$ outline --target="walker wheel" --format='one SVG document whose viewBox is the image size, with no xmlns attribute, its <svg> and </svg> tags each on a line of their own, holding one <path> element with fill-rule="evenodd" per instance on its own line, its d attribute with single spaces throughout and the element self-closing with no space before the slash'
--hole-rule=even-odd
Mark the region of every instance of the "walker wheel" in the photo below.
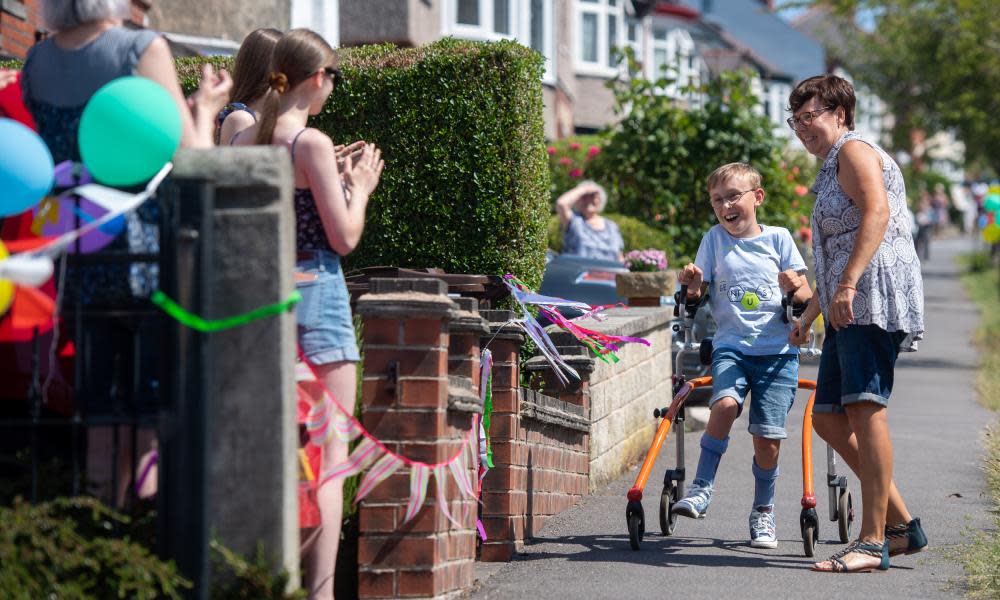
<svg viewBox="0 0 1000 600">
<path fill-rule="evenodd" d="M 672 507 L 677 500 L 678 492 L 675 483 L 664 487 L 661 493 L 659 511 L 659 517 L 661 533 L 665 536 L 671 536 L 674 532 L 676 521 L 676 515 L 672 514 Z"/>
<path fill-rule="evenodd" d="M 632 550 L 639 551 L 644 533 L 644 516 L 641 505 L 636 510 L 631 503 L 627 509 L 626 514 L 630 546 Z"/>
<path fill-rule="evenodd" d="M 854 512 L 851 492 L 845 488 L 840 488 L 838 496 L 838 522 L 839 538 L 842 543 L 847 543 L 850 539 L 851 530 L 854 517 Z"/>
<path fill-rule="evenodd" d="M 813 557 L 815 554 L 815 550 L 817 542 L 817 529 L 815 525 L 810 525 L 802 529 L 802 534 L 804 553 L 806 557 Z"/>
<path fill-rule="evenodd" d="M 802 536 L 804 553 L 806 557 L 814 557 L 818 534 L 818 517 L 814 508 L 803 509 L 800 515 L 800 527 Z"/>
</svg>

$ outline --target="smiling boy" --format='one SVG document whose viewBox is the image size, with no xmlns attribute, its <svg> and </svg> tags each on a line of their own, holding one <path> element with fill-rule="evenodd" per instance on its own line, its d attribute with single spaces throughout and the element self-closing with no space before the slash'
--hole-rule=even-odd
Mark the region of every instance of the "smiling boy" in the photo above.
<svg viewBox="0 0 1000 600">
<path fill-rule="evenodd" d="M 787 342 L 790 326 L 781 319 L 781 294 L 794 290 L 796 303 L 807 302 L 811 294 L 808 285 L 786 291 L 779 286 L 779 275 L 801 274 L 807 269 L 788 229 L 758 224 L 755 210 L 765 201 L 759 172 L 747 163 L 730 163 L 715 170 L 708 179 L 710 201 L 719 223 L 711 228 L 702 239 L 695 262 L 684 267 L 678 281 L 688 286 L 688 299 L 695 299 L 710 289 L 710 305 L 719 328 L 713 340 L 712 368 L 713 386 L 709 421 L 701 440 L 701 453 L 696 474 L 687 495 L 673 506 L 673 513 L 694 518 L 703 518 L 710 503 L 719 462 L 727 448 L 732 425 L 741 413 L 748 392 L 752 395 L 748 430 L 753 435 L 754 453 L 752 469 L 756 481 L 754 499 L 749 519 L 751 547 L 775 548 L 774 492 L 781 438 L 786 439 L 785 420 L 793 402 L 798 380 L 798 349 Z"/>
</svg>

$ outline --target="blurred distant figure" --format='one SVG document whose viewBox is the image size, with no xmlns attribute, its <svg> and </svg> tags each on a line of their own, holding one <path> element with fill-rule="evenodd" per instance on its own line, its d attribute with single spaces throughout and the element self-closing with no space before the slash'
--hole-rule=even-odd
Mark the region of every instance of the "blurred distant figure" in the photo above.
<svg viewBox="0 0 1000 600">
<path fill-rule="evenodd" d="M 921 260 L 925 261 L 929 259 L 929 251 L 930 241 L 935 228 L 936 213 L 932 207 L 930 195 L 925 190 L 921 195 L 915 215 L 917 230 L 914 240 L 917 253 Z"/>
<path fill-rule="evenodd" d="M 607 194 L 601 186 L 592 181 L 585 181 L 558 197 L 556 204 L 556 209 L 560 219 L 563 235 L 563 253 L 611 261 L 624 262 L 623 252 L 624 244 L 618 225 L 614 222 L 599 215 L 607 204 Z"/>
<path fill-rule="evenodd" d="M 934 192 L 931 200 L 931 204 L 936 214 L 935 223 L 935 234 L 940 235 L 946 226 L 950 223 L 949 208 L 951 204 L 951 200 L 942 182 L 934 185 Z"/>
</svg>

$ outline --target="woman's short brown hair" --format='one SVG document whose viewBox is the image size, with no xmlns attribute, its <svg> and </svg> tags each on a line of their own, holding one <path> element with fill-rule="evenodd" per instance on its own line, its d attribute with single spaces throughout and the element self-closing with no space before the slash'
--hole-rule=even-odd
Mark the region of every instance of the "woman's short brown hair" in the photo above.
<svg viewBox="0 0 1000 600">
<path fill-rule="evenodd" d="M 789 97 L 789 109 L 793 114 L 814 97 L 818 99 L 821 105 L 835 108 L 842 107 L 845 112 L 845 124 L 849 130 L 854 130 L 854 116 L 856 101 L 854 88 L 849 81 L 835 75 L 820 75 L 803 80 L 794 88 Z"/>
</svg>

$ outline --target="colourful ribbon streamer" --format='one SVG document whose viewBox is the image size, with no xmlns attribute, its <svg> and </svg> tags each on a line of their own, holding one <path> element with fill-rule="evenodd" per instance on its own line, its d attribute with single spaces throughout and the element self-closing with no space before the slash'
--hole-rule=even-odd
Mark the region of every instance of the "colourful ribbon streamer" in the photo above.
<svg viewBox="0 0 1000 600">
<path fill-rule="evenodd" d="M 243 314 L 216 320 L 207 320 L 182 308 L 160 290 L 155 290 L 151 296 L 151 301 L 175 320 L 188 327 L 204 333 L 210 333 L 224 330 L 248 324 L 252 322 L 283 313 L 289 310 L 302 299 L 301 294 L 296 290 L 284 301 L 258 308 Z"/>
<path fill-rule="evenodd" d="M 483 404 L 483 410 L 482 425 L 485 449 L 485 459 L 483 462 L 487 468 L 494 468 L 492 457 L 493 454 L 490 442 L 490 436 L 489 432 L 493 408 L 492 395 L 492 355 L 490 349 L 485 349 L 482 354 L 481 361 L 480 393 Z"/>
</svg>

